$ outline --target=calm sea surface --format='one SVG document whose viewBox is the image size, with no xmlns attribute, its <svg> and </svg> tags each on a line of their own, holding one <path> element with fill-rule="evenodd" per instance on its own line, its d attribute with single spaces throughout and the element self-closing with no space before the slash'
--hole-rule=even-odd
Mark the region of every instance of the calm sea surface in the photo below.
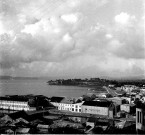
<svg viewBox="0 0 145 135">
<path fill-rule="evenodd" d="M 0 96 L 9 95 L 18 94 L 16 95 L 31 94 L 37 95 L 39 94 L 44 95 L 48 97 L 55 96 L 62 96 L 75 97 L 79 97 L 87 93 L 89 88 L 85 87 L 69 86 L 63 86 L 49 85 L 45 82 L 49 81 L 44 79 L 33 80 L 29 79 L 27 80 L 0 80 Z M 100 92 L 99 90 L 98 92 Z M 103 90 L 102 92 L 104 92 Z"/>
</svg>

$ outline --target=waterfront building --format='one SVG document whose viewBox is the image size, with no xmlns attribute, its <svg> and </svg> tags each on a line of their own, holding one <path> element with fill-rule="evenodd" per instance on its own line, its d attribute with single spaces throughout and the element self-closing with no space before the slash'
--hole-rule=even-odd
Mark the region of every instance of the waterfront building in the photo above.
<svg viewBox="0 0 145 135">
<path fill-rule="evenodd" d="M 58 108 L 58 110 L 68 111 L 72 112 L 76 112 L 81 113 L 81 106 L 83 103 L 83 101 L 78 103 L 75 103 L 75 101 L 73 99 L 65 97 L 52 97 L 50 100 L 51 103 Z"/>
<path fill-rule="evenodd" d="M 96 100 L 98 101 L 85 101 L 82 105 L 82 113 L 85 113 L 98 115 L 105 116 L 113 118 L 115 110 L 115 107 L 113 103 L 109 101 L 106 100 L 102 101 Z"/>
<path fill-rule="evenodd" d="M 82 102 L 73 104 L 72 108 L 72 112 L 74 112 L 81 113 L 82 111 L 82 107 L 81 107 L 84 102 L 83 100 Z"/>
<path fill-rule="evenodd" d="M 54 107 L 53 108 L 55 107 L 51 104 L 49 102 L 47 97 L 40 95 L 35 95 L 37 96 L 33 95 L 9 95 L 8 97 L 8 95 L 4 97 L 0 97 L 0 109 L 9 110 L 17 110 L 21 111 L 19 110 L 30 111 L 34 111 L 38 109 L 48 107 L 46 108 L 50 107 Z"/>
<path fill-rule="evenodd" d="M 32 106 L 29 105 L 28 99 L 24 98 L 18 98 L 4 97 L 0 97 L 0 109 L 13 110 L 19 110 L 32 111 L 36 110 L 36 107 Z"/>
<path fill-rule="evenodd" d="M 50 98 L 50 103 L 57 107 L 59 111 L 60 109 L 61 103 L 60 102 L 66 97 L 54 97 L 56 96 Z"/>
</svg>

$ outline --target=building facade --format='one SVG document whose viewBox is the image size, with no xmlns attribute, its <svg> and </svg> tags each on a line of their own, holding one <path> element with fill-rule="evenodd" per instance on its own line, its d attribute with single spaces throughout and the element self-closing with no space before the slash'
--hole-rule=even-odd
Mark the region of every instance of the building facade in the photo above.
<svg viewBox="0 0 145 135">
<path fill-rule="evenodd" d="M 0 98 L 0 109 L 9 110 L 19 110 L 30 111 L 39 110 L 41 107 L 41 109 L 46 108 L 53 108 L 55 107 L 51 104 L 50 103 L 47 97 L 46 97 L 42 95 L 7 95 L 9 96 L 1 97 Z"/>
<path fill-rule="evenodd" d="M 145 108 L 137 107 L 136 110 L 136 130 L 141 131 L 143 131 L 145 134 Z"/>
<path fill-rule="evenodd" d="M 81 108 L 82 110 L 81 105 L 84 103 L 82 102 L 78 103 L 74 103 L 72 100 L 65 97 L 52 97 L 50 101 L 52 104 L 58 108 L 58 110 L 68 111 L 73 112 L 81 113 L 82 112 Z"/>
<path fill-rule="evenodd" d="M 82 105 L 82 113 L 94 114 L 95 115 L 100 115 L 104 116 L 113 117 L 114 114 L 113 113 L 114 107 L 112 103 L 113 102 L 105 101 L 85 101 Z"/>
<path fill-rule="evenodd" d="M 1 97 L 0 100 L 0 109 L 13 110 L 21 110 L 28 111 L 32 111 L 36 110 L 36 107 L 30 107 L 27 100 L 18 100 L 17 102 L 17 99 L 12 99 L 4 97 Z"/>
</svg>

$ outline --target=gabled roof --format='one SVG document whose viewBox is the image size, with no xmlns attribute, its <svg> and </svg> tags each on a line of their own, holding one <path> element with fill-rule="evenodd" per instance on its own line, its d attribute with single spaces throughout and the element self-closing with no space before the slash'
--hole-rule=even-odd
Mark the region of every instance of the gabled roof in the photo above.
<svg viewBox="0 0 145 135">
<path fill-rule="evenodd" d="M 8 116 L 14 120 L 19 119 L 17 118 L 22 118 L 28 121 L 30 121 L 30 118 L 25 111 L 20 111 L 16 112 L 8 114 Z"/>
<path fill-rule="evenodd" d="M 28 112 L 23 111 L 19 111 L 14 113 L 8 114 L 7 114 L 11 119 L 15 120 L 19 119 L 21 122 L 21 118 L 24 119 L 23 122 L 25 120 L 29 122 L 33 121 L 34 120 L 38 119 L 42 116 L 45 111 L 46 110 L 42 111 L 26 111 Z"/>
<path fill-rule="evenodd" d="M 75 103 L 74 102 L 72 98 L 67 97 L 63 99 L 60 103 L 71 104 Z"/>
<path fill-rule="evenodd" d="M 38 99 L 42 98 L 42 99 L 46 98 L 49 99 L 45 96 L 41 95 L 36 95 L 30 94 L 28 95 L 7 95 L 3 97 L 0 97 L 0 100 L 15 101 L 26 102 L 27 102 L 31 99 Z"/>
<path fill-rule="evenodd" d="M 50 100 L 50 102 L 55 102 L 59 103 L 66 97 L 52 97 Z"/>
<path fill-rule="evenodd" d="M 27 102 L 29 99 L 26 97 L 25 97 L 14 95 L 14 96 L 0 97 L 0 100 L 12 101 L 16 101 Z"/>
<path fill-rule="evenodd" d="M 108 107 L 113 103 L 109 101 L 85 101 L 83 104 L 83 105 L 88 106 L 95 106 L 104 107 Z"/>
</svg>

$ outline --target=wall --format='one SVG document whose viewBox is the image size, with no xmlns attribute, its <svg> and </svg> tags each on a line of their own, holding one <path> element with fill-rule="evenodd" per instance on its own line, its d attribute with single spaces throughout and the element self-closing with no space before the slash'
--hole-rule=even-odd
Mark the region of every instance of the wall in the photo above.
<svg viewBox="0 0 145 135">
<path fill-rule="evenodd" d="M 28 102 L 18 101 L 12 101 L 0 100 L 0 108 L 3 109 L 17 110 L 23 110 L 27 111 L 32 110 L 36 110 L 34 108 L 30 108 L 28 104 Z"/>
<path fill-rule="evenodd" d="M 130 107 L 131 106 L 124 104 L 120 106 L 120 110 L 123 111 L 123 110 L 127 112 L 130 112 Z"/>
<path fill-rule="evenodd" d="M 74 112 L 81 113 L 82 111 L 81 112 L 81 107 L 82 103 L 70 104 L 63 103 L 59 103 L 51 102 L 54 106 L 58 107 L 58 110 L 64 110 Z"/>
<path fill-rule="evenodd" d="M 83 113 L 96 114 L 101 115 L 108 116 L 108 108 L 106 107 L 100 107 L 92 106 L 88 106 L 82 105 L 82 111 Z"/>
<path fill-rule="evenodd" d="M 143 112 L 143 109 L 137 108 L 136 109 L 136 129 L 139 129 L 145 131 L 145 109 Z"/>
</svg>

